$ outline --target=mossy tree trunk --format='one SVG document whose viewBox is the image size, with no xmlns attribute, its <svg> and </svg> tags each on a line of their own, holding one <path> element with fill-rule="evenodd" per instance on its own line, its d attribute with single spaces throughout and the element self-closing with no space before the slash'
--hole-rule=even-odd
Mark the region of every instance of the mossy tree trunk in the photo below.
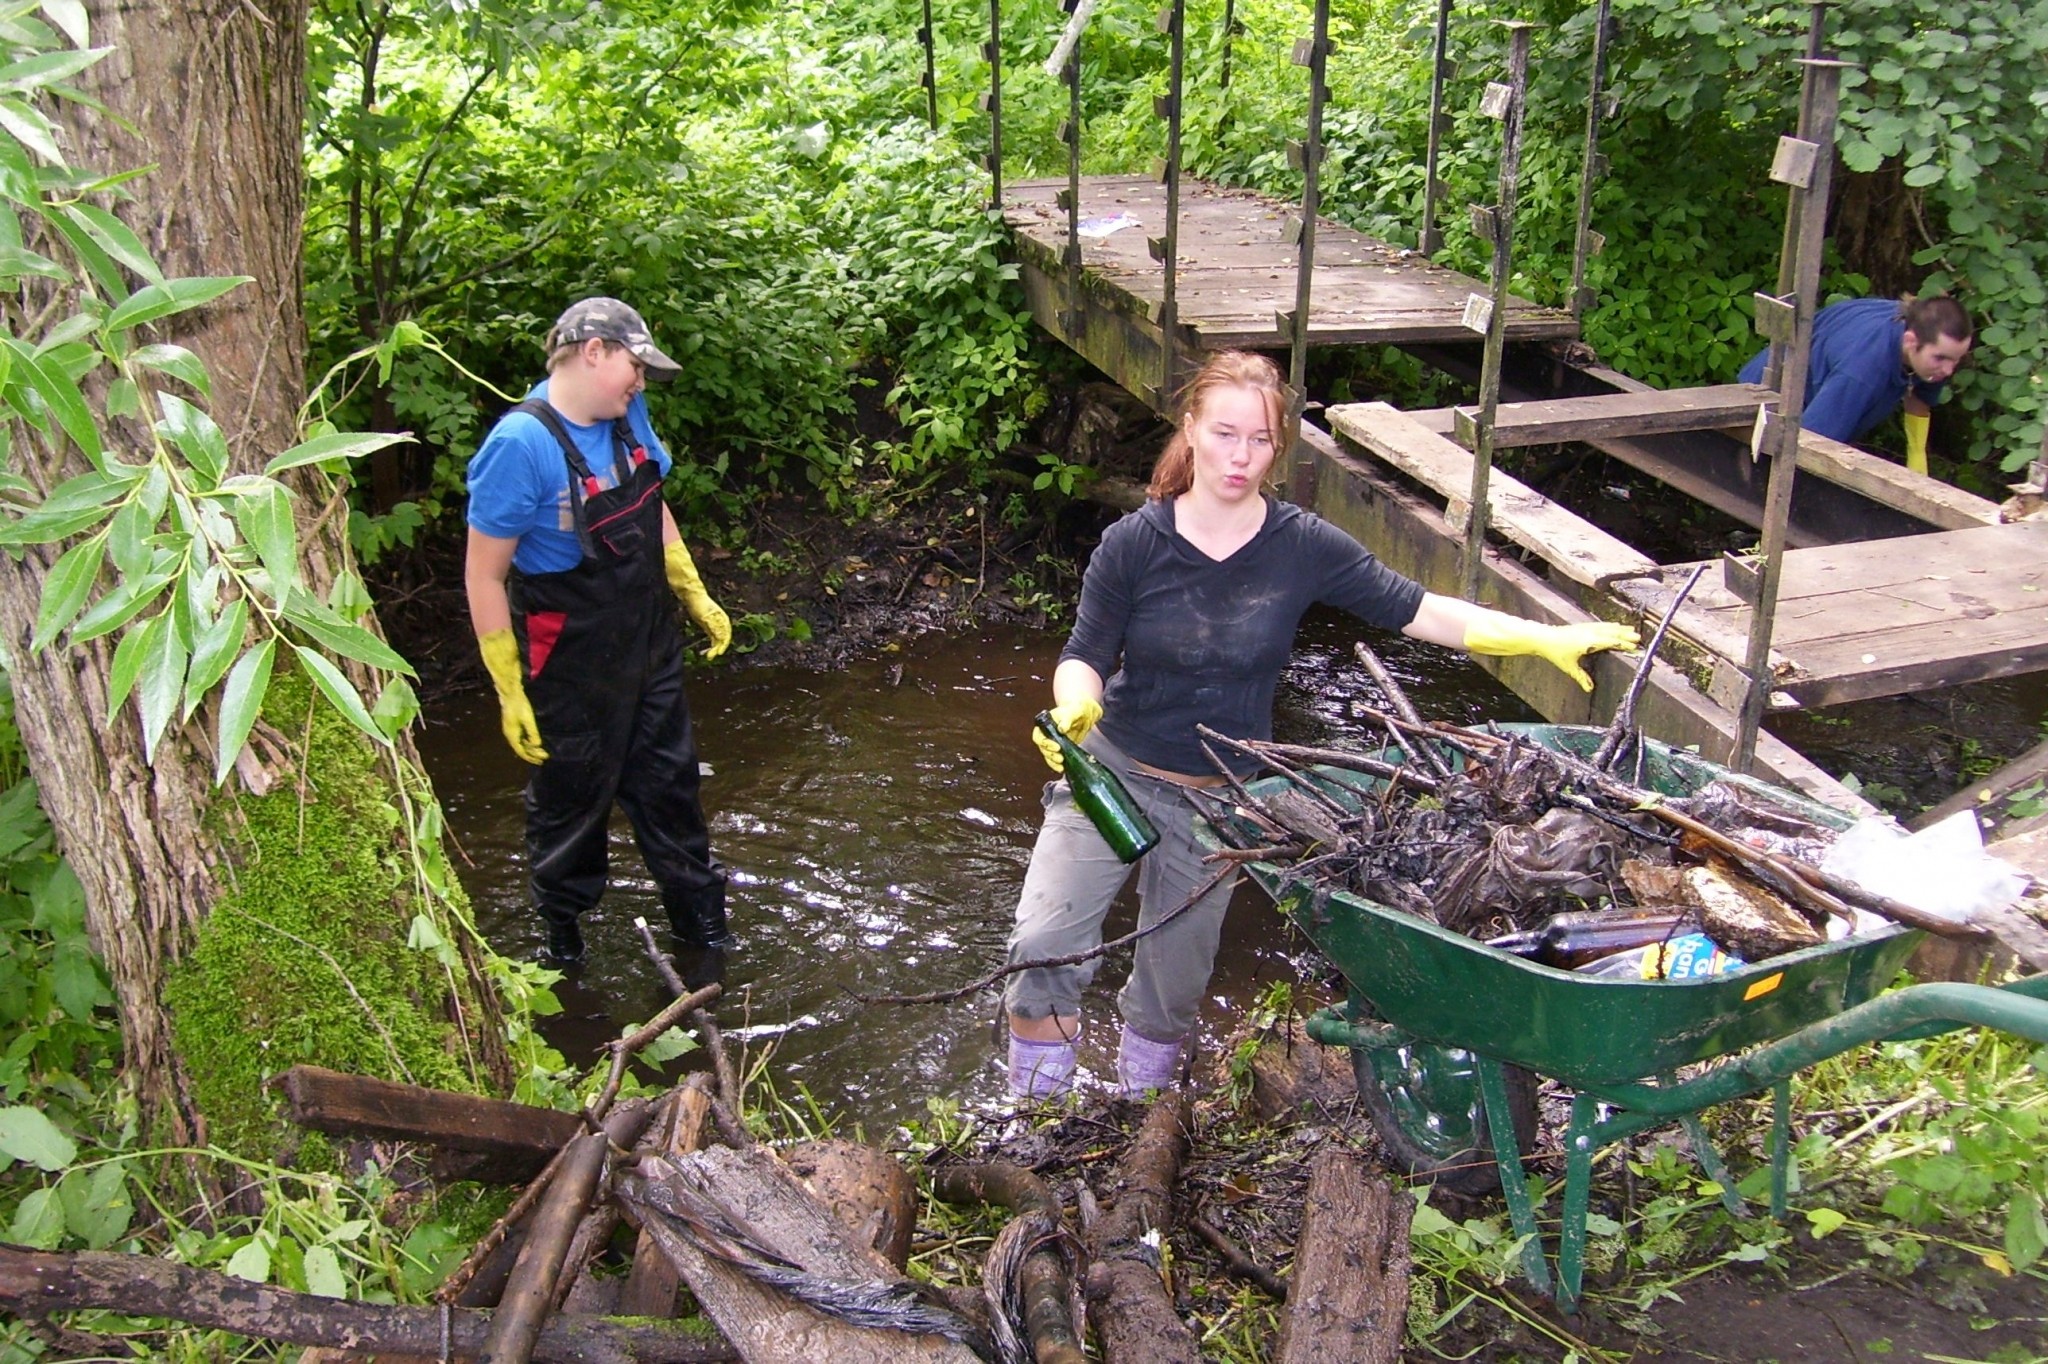
<svg viewBox="0 0 2048 1364">
<path fill-rule="evenodd" d="M 206 363 L 215 385 L 209 409 L 228 440 L 234 471 L 260 471 L 268 457 L 293 445 L 305 389 L 301 270 L 303 89 L 307 14 L 304 0 L 97 0 L 89 5 L 93 44 L 114 51 L 75 82 L 108 108 L 105 116 L 71 102 L 56 107 L 72 165 L 105 171 L 154 166 L 153 172 L 128 184 L 129 202 L 109 202 L 171 276 L 248 275 L 255 281 L 209 306 L 167 319 L 153 339 L 185 346 Z M 28 650 L 47 573 L 62 545 L 0 557 L 0 618 L 28 760 L 63 851 L 85 888 L 90 930 L 113 982 L 123 1029 L 126 1067 L 156 1139 L 179 1144 L 204 1142 L 209 1129 L 165 1004 L 164 984 L 198 939 L 214 905 L 248 859 L 246 818 L 218 818 L 205 722 L 211 703 L 146 760 L 134 702 L 108 712 L 108 677 L 118 633 L 78 646 L 63 641 L 33 655 Z M 306 584 L 323 595 L 346 563 L 345 516 L 308 482 L 294 485 Z M 8 465 L 45 491 L 88 467 L 75 448 L 51 449 L 17 424 Z M 396 874 L 388 900 L 361 906 L 403 950 L 411 908 Z M 491 1026 L 468 1041 L 504 1075 L 502 1041 Z M 489 994 L 472 960 L 450 992 Z M 423 1004 L 453 1019 L 464 1006 L 454 997 Z M 301 764 L 307 749 L 289 746 L 266 757 Z M 114 452 L 123 442 L 117 423 L 102 423 Z"/>
</svg>

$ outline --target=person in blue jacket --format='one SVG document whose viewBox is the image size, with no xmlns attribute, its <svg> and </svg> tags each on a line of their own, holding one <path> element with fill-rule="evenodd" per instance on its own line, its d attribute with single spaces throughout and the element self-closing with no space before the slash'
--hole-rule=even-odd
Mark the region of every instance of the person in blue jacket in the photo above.
<svg viewBox="0 0 2048 1364">
<path fill-rule="evenodd" d="M 614 803 L 625 810 L 678 941 L 707 955 L 689 967 L 716 975 L 729 944 L 725 871 L 712 855 L 700 796 L 698 751 L 684 689 L 683 644 L 673 605 L 678 599 L 711 642 L 705 657 L 715 658 L 731 644 L 730 620 L 706 590 L 660 491 L 671 457 L 650 427 L 643 394 L 645 381 L 673 379 L 680 367 L 655 345 L 640 314 L 619 300 L 595 296 L 572 304 L 548 332 L 548 376 L 496 423 L 470 463 L 465 588 L 480 651 L 499 696 L 502 731 L 515 753 L 532 767 L 525 795 L 530 894 L 547 931 L 543 960 L 571 966 L 585 955 L 579 918 L 602 897 L 608 873 L 607 821 Z"/>
<path fill-rule="evenodd" d="M 1939 402 L 1946 383 L 1971 348 L 1974 332 L 1968 313 L 1952 297 L 1937 295 L 1898 302 L 1881 298 L 1850 300 L 1822 308 L 1814 320 L 1801 427 L 1842 442 L 1853 442 L 1902 406 L 1909 469 L 1927 474 L 1927 442 L 1932 404 Z M 1745 383 L 1762 383 L 1769 348 L 1744 365 L 1738 376 Z"/>
</svg>

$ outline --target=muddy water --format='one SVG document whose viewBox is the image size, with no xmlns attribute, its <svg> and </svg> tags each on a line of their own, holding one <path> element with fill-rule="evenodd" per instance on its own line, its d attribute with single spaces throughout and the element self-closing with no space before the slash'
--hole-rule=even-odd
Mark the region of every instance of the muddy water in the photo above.
<svg viewBox="0 0 2048 1364">
<path fill-rule="evenodd" d="M 731 871 L 730 913 L 742 945 L 729 964 L 720 1019 L 756 1056 L 773 1047 L 771 1073 L 781 1098 L 800 1102 L 799 1089 L 878 1136 L 923 1110 L 926 1096 L 995 1099 L 1004 1087 L 990 1035 L 998 999 L 988 990 L 954 1003 L 907 1007 L 865 1005 L 852 996 L 929 992 L 971 982 L 998 966 L 1037 825 L 1047 773 L 1027 737 L 1031 717 L 1046 704 L 1062 633 L 992 631 L 912 642 L 899 653 L 830 674 L 778 669 L 703 670 L 689 684 L 708 776 L 704 794 L 716 853 Z M 466 860 L 462 875 L 485 933 L 506 954 L 531 955 L 540 945 L 540 926 L 525 904 L 520 764 L 504 746 L 487 697 L 456 698 L 424 735 L 425 758 Z M 660 905 L 622 818 L 612 828 L 613 890 L 584 923 L 590 958 L 557 987 L 565 1012 L 543 1022 L 547 1037 L 576 1064 L 589 1065 L 601 1044 L 669 999 L 631 926 L 636 914 L 663 928 Z M 1378 691 L 1351 654 L 1362 626 L 1337 615 L 1310 617 L 1281 691 L 1275 729 L 1279 738 L 1316 744 L 1363 731 L 1350 715 L 1354 697 L 1379 705 Z M 1211 1049 L 1273 979 L 1316 981 L 1302 941 L 1281 930 L 1268 900 L 1245 885 L 1233 905 L 1201 1030 Z M 1454 721 L 1536 718 L 1462 655 L 1378 633 L 1372 641 L 1424 713 Z M 1114 1056 L 1114 994 L 1128 972 L 1128 957 L 1107 963 L 1086 1001 L 1083 1062 L 1099 1071 Z M 1127 894 L 1110 918 L 1111 936 L 1132 928 L 1136 902 Z"/>
</svg>

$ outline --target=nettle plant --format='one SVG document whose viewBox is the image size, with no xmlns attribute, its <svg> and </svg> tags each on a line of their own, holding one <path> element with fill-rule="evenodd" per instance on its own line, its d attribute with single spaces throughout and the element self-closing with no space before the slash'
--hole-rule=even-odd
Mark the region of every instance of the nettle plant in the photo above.
<svg viewBox="0 0 2048 1364">
<path fill-rule="evenodd" d="M 360 622 L 370 603 L 359 577 L 344 568 L 323 598 L 305 580 L 294 490 L 281 476 L 307 469 L 334 499 L 347 461 L 409 437 L 315 429 L 309 439 L 273 457 L 258 474 L 233 472 L 224 433 L 203 407 L 213 389 L 205 363 L 187 348 L 147 340 L 150 325 L 207 304 L 250 281 L 245 277 L 167 277 L 136 234 L 94 200 L 115 191 L 125 176 L 103 176 L 68 166 L 37 99 L 74 97 L 63 82 L 107 55 L 87 47 L 83 6 L 48 2 L 40 7 L 74 45 L 67 50 L 27 3 L 0 12 L 0 38 L 9 59 L 0 80 L 0 286 L 43 302 L 33 334 L 0 333 L 0 414 L 5 417 L 10 466 L 0 473 L 0 547 L 64 546 L 47 577 L 30 650 L 117 636 L 110 673 L 109 710 L 136 701 L 147 758 L 173 725 L 189 722 L 211 697 L 216 781 L 226 778 L 257 719 L 280 653 L 296 661 L 332 705 L 365 735 L 387 747 L 418 709 L 405 678 L 411 667 Z M 44 450 L 75 449 L 91 467 L 45 490 L 22 469 L 21 437 Z M 372 707 L 335 658 L 364 664 L 387 677 Z"/>
</svg>

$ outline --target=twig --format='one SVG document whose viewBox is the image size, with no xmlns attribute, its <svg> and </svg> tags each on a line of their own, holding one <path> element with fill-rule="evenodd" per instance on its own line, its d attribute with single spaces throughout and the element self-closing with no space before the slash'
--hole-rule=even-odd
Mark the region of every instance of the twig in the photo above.
<svg viewBox="0 0 2048 1364">
<path fill-rule="evenodd" d="M 586 1111 L 586 1120 L 594 1124 L 602 1121 L 621 1085 L 625 1068 L 632 1055 L 652 1042 L 680 1019 L 719 996 L 723 986 L 714 982 L 673 1002 L 632 1033 L 607 1045 L 614 1055 L 606 1085 Z"/>
<path fill-rule="evenodd" d="M 1705 562 L 1697 565 L 1664 614 L 1642 656 L 1624 697 L 1591 760 L 1594 766 L 1604 771 L 1611 769 L 1629 733 L 1634 727 L 1636 706 L 1651 673 L 1657 653 L 1676 615 L 1708 566 Z"/>
<path fill-rule="evenodd" d="M 982 990 L 1007 976 L 1027 970 L 1080 964 L 1095 959 L 1159 930 L 1188 910 L 1226 879 L 1236 873 L 1235 865 L 1225 863 L 1208 880 L 1191 892 L 1187 898 L 1152 924 L 1079 953 L 1005 965 L 977 980 L 959 988 L 918 995 L 869 995 L 849 990 L 853 998 L 865 1004 L 910 1005 L 951 1002 Z"/>
<path fill-rule="evenodd" d="M 1356 812 L 1345 807 L 1289 764 L 1269 752 L 1260 750 L 1245 742 L 1233 739 L 1198 723 L 1195 731 L 1204 738 L 1215 741 L 1254 758 L 1279 773 L 1305 792 L 1321 807 L 1340 821 L 1356 818 Z"/>
<path fill-rule="evenodd" d="M 1096 6 L 1097 0 L 1079 0 L 1058 42 L 1042 67 L 1049 77 L 1059 78 L 1072 57 L 1081 35 Z"/>
<path fill-rule="evenodd" d="M 740 1093 L 738 1078 L 724 1046 L 722 1036 L 710 1011 L 702 1008 L 692 1011 L 691 1020 L 698 1030 L 704 1047 L 711 1057 L 721 1100 L 729 1106 L 738 1106 Z M 680 997 L 689 993 L 688 986 L 676 969 L 672 958 L 660 949 L 653 931 L 643 916 L 635 916 L 635 927 L 658 972 L 674 994 Z"/>
<path fill-rule="evenodd" d="M 1426 794 L 1434 794 L 1442 785 L 1437 779 L 1416 772 L 1405 766 L 1345 750 L 1262 741 L 1248 743 L 1248 748 L 1259 755 L 1277 754 L 1292 761 L 1341 767 L 1393 783 L 1406 785 Z"/>
<path fill-rule="evenodd" d="M 1222 1257 L 1226 1272 L 1253 1283 L 1277 1302 L 1286 1302 L 1288 1295 L 1287 1283 L 1270 1270 L 1254 1261 L 1226 1235 L 1203 1218 L 1197 1216 L 1189 1219 L 1189 1226 Z"/>
<path fill-rule="evenodd" d="M 1364 641 L 1360 640 L 1353 645 L 1355 654 L 1384 693 L 1397 714 L 1412 725 L 1422 726 L 1423 719 L 1397 681 L 1377 655 Z M 1416 754 L 1440 779 L 1451 775 L 1448 765 L 1433 747 L 1423 745 Z"/>
</svg>

